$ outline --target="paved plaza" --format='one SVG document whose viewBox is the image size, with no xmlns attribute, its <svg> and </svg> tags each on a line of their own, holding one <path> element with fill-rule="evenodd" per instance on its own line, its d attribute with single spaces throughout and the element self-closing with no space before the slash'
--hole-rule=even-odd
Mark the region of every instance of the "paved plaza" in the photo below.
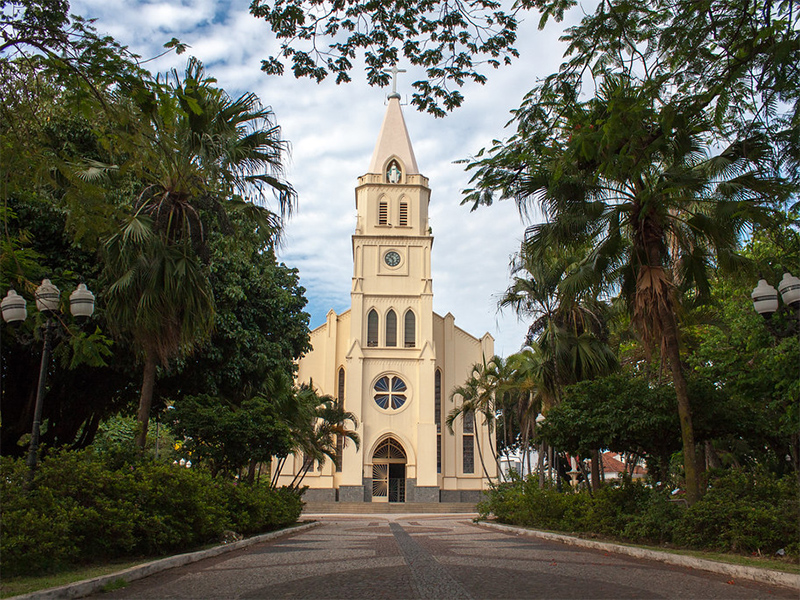
<svg viewBox="0 0 800 600">
<path fill-rule="evenodd" d="M 798 598 L 798 591 L 733 579 L 727 576 L 589 550 L 477 526 L 462 515 L 320 515 L 321 526 L 142 579 L 116 591 L 96 596 L 105 600 L 120 598 L 163 599 L 349 598 L 378 599 L 428 598 L 435 599 L 499 598 L 718 598 L 723 599 Z"/>
</svg>

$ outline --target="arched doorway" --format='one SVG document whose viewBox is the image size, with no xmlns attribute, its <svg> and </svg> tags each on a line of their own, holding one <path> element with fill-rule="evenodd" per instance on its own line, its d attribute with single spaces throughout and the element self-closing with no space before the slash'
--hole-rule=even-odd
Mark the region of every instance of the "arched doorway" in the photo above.
<svg viewBox="0 0 800 600">
<path fill-rule="evenodd" d="M 406 468 L 407 459 L 406 454 L 401 445 L 396 439 L 389 437 L 380 443 L 375 450 L 372 459 L 373 468 L 372 491 L 372 502 L 387 502 L 400 503 L 405 502 Z"/>
</svg>

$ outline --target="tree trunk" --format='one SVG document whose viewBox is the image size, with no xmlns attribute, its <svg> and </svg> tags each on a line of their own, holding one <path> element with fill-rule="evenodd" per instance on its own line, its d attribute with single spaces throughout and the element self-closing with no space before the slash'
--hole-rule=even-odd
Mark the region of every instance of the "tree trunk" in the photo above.
<svg viewBox="0 0 800 600">
<path fill-rule="evenodd" d="M 148 351 L 146 354 L 143 375 L 143 380 L 139 405 L 137 415 L 137 430 L 135 438 L 135 444 L 140 454 L 144 452 L 154 388 L 156 372 L 157 362 L 155 355 Z"/>
<path fill-rule="evenodd" d="M 544 442 L 540 442 L 539 447 L 537 465 L 538 470 L 539 482 L 539 488 L 542 489 L 544 488 L 544 483 L 545 479 L 544 472 L 544 450 L 545 446 Z"/>
<path fill-rule="evenodd" d="M 697 466 L 694 435 L 689 397 L 679 352 L 677 325 L 674 313 L 666 303 L 660 303 L 659 309 L 665 352 L 670 364 L 677 401 L 684 457 L 684 468 L 687 504 L 691 506 L 699 499 L 699 484 L 697 476 Z"/>
<path fill-rule="evenodd" d="M 486 478 L 489 483 L 491 483 L 491 479 L 486 468 L 481 445 L 480 440 L 480 432 L 477 426 L 475 426 L 473 436 L 476 443 L 480 462 L 483 471 Z"/>
<path fill-rule="evenodd" d="M 600 477 L 599 454 L 599 450 L 593 450 L 591 453 L 591 489 L 594 491 L 598 491 L 600 488 Z"/>
<path fill-rule="evenodd" d="M 255 480 L 255 477 L 257 462 L 254 458 L 249 461 L 248 468 L 247 479 L 248 483 L 253 484 Z"/>
</svg>

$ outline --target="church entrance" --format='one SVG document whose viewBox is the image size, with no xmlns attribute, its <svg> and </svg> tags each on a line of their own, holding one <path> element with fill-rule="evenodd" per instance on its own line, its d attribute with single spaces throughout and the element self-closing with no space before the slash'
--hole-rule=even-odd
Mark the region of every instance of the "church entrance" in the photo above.
<svg viewBox="0 0 800 600">
<path fill-rule="evenodd" d="M 385 502 L 400 503 L 405 502 L 406 474 L 406 464 L 407 460 L 405 452 L 399 442 L 393 438 L 388 438 L 378 445 L 372 457 L 373 471 L 372 490 L 372 502 Z"/>
</svg>

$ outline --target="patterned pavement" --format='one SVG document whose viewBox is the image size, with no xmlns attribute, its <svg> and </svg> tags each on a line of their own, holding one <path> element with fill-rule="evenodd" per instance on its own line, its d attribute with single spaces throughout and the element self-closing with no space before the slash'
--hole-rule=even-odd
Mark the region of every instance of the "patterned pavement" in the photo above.
<svg viewBox="0 0 800 600">
<path fill-rule="evenodd" d="M 360 599 L 579 598 L 717 598 L 722 599 L 799 598 L 796 590 L 731 579 L 722 575 L 594 551 L 478 527 L 463 515 L 323 515 L 323 526 L 139 580 L 120 590 L 95 596 L 104 599 L 249 599 L 272 598 Z"/>
</svg>

